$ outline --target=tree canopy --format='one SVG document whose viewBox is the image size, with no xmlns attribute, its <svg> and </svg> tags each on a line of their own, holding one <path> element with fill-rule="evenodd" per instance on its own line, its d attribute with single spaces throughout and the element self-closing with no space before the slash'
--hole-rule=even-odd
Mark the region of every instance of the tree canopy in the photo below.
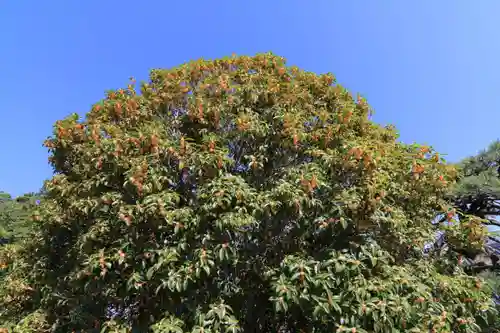
<svg viewBox="0 0 500 333">
<path fill-rule="evenodd" d="M 36 226 L 29 242 L 14 251 L 3 251 L 0 257 L 6 275 L 0 285 L 0 317 L 12 323 L 16 332 L 127 331 L 154 332 L 448 332 L 479 332 L 493 309 L 488 286 L 481 279 L 465 274 L 456 255 L 444 257 L 426 254 L 422 247 L 432 240 L 438 227 L 429 222 L 440 212 L 452 220 L 456 214 L 445 197 L 457 174 L 430 146 L 400 144 L 393 126 L 381 127 L 370 120 L 371 108 L 361 96 L 354 97 L 335 81 L 333 74 L 317 75 L 286 64 L 284 58 L 271 54 L 260 54 L 253 57 L 233 57 L 211 61 L 199 60 L 166 70 L 154 70 L 138 95 L 133 80 L 127 88 L 108 92 L 105 99 L 95 104 L 82 121 L 76 114 L 55 123 L 53 135 L 45 142 L 55 174 L 44 186 L 45 196 L 32 218 Z M 486 231 L 477 217 L 464 217 L 460 226 L 446 230 L 457 247 L 481 249 Z"/>
</svg>

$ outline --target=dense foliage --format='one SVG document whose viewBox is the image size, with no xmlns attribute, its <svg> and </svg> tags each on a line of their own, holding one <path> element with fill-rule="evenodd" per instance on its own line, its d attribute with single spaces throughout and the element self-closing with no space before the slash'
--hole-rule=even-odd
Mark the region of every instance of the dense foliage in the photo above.
<svg viewBox="0 0 500 333">
<path fill-rule="evenodd" d="M 457 175 L 431 147 L 399 144 L 393 127 L 380 127 L 369 120 L 371 109 L 362 97 L 355 98 L 337 83 L 331 74 L 318 75 L 285 65 L 284 59 L 270 54 L 193 62 L 168 70 L 154 70 L 137 95 L 132 82 L 127 88 L 109 92 L 104 100 L 94 105 L 82 122 L 76 114 L 56 123 L 53 136 L 46 141 L 56 176 L 45 184 L 45 197 L 33 218 L 37 226 L 30 243 L 2 258 L 8 274 L 0 286 L 0 316 L 16 325 L 17 332 L 124 331 L 157 332 L 452 332 L 478 332 L 493 309 L 489 289 L 481 279 L 464 274 L 457 256 L 440 257 L 421 251 L 439 227 L 430 223 L 438 213 L 444 213 L 451 222 L 456 216 L 444 197 Z M 456 247 L 482 249 L 485 231 L 477 217 L 463 218 L 461 224 L 446 230 Z"/>
</svg>

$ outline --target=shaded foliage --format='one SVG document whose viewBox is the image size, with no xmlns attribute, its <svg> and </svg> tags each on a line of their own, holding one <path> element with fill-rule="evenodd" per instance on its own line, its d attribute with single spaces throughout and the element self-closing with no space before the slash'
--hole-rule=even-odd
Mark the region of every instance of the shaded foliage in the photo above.
<svg viewBox="0 0 500 333">
<path fill-rule="evenodd" d="M 493 312 L 489 287 L 479 278 L 465 274 L 456 255 L 436 256 L 422 251 L 439 227 L 428 222 L 440 211 L 452 220 L 454 212 L 444 199 L 450 184 L 454 183 L 455 173 L 431 147 L 398 143 L 395 128 L 378 126 L 369 120 L 371 109 L 362 97 L 355 98 L 337 83 L 331 74 L 317 75 L 286 65 L 283 58 L 271 54 L 192 62 L 173 69 L 152 71 L 150 81 L 141 86 L 141 95 L 135 93 L 133 82 L 125 89 L 109 92 L 104 100 L 94 105 L 82 122 L 76 114 L 56 123 L 53 134 L 45 143 L 56 175 L 45 184 L 45 197 L 32 219 L 38 225 L 29 244 L 3 253 L 1 259 L 6 265 L 7 274 L 0 288 L 0 316 L 16 324 L 15 332 L 69 332 L 73 330 L 123 332 L 133 329 L 143 332 L 429 332 L 478 332 Z M 462 225 L 445 230 L 457 248 L 481 249 L 485 231 L 475 218 L 464 217 Z"/>
</svg>

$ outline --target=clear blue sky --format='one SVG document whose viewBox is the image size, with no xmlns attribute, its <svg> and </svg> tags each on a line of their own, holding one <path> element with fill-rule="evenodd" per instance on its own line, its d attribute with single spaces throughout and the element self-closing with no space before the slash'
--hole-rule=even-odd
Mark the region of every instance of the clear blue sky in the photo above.
<svg viewBox="0 0 500 333">
<path fill-rule="evenodd" d="M 500 29 L 500 0 L 432 0 L 407 1 L 399 0 L 370 1 L 366 0 L 264 1 L 166 1 L 93 0 L 79 1 L 58 0 L 44 1 L 2 1 L 0 8 L 0 134 L 3 145 L 0 167 L 0 189 L 16 195 L 39 189 L 43 180 L 52 175 L 46 161 L 47 153 L 40 143 L 50 134 L 52 123 L 72 112 L 86 113 L 91 105 L 102 97 L 105 90 L 125 86 L 130 76 L 145 80 L 151 68 L 175 66 L 191 59 L 220 57 L 233 53 L 250 55 L 260 52 L 272 51 L 287 58 L 290 63 L 315 72 L 333 72 L 340 82 L 355 92 L 361 92 L 375 109 L 375 121 L 396 124 L 404 142 L 430 143 L 454 161 L 475 153 L 500 136 L 500 41 L 497 36 Z"/>
</svg>

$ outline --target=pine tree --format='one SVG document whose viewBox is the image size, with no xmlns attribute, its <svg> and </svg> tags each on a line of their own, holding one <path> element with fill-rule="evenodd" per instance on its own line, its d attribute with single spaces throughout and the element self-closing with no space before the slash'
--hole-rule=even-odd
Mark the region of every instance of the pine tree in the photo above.
<svg viewBox="0 0 500 333">
<path fill-rule="evenodd" d="M 458 181 L 451 190 L 450 200 L 464 213 L 479 217 L 483 223 L 496 232 L 489 236 L 484 248 L 481 252 L 465 253 L 465 259 L 472 272 L 486 278 L 487 282 L 493 287 L 493 298 L 498 306 L 500 306 L 500 279 L 498 274 L 500 266 L 500 239 L 497 234 L 500 226 L 500 141 L 496 140 L 486 149 L 474 156 L 465 159 L 459 163 L 460 175 Z M 491 332 L 500 332 L 500 322 L 497 317 L 495 325 L 491 328 Z"/>
<path fill-rule="evenodd" d="M 362 97 L 353 98 L 330 74 L 318 75 L 287 66 L 283 58 L 270 54 L 205 61 L 200 60 L 167 70 L 154 70 L 137 95 L 132 81 L 128 88 L 108 92 L 105 99 L 94 105 L 83 121 L 76 114 L 55 123 L 54 133 L 46 142 L 55 174 L 45 185 L 45 197 L 33 218 L 38 227 L 30 243 L 12 257 L 2 257 L 8 275 L 0 287 L 0 316 L 16 324 L 16 332 L 126 331 L 155 332 L 448 332 L 478 332 L 492 308 L 489 290 L 482 280 L 465 274 L 457 257 L 435 257 L 421 251 L 439 227 L 429 222 L 440 212 L 454 218 L 445 196 L 457 173 L 431 147 L 398 143 L 394 127 L 382 127 L 370 121 L 371 108 Z M 484 232 L 473 217 L 469 222 L 474 231 L 473 246 L 481 248 Z M 464 241 L 463 232 L 455 234 L 457 243 Z"/>
<path fill-rule="evenodd" d="M 477 217 L 481 224 L 491 228 L 492 230 L 500 228 L 500 141 L 496 141 L 490 145 L 487 149 L 481 152 L 476 156 L 470 157 L 465 159 L 458 164 L 459 175 L 458 180 L 455 185 L 450 188 L 450 193 L 447 195 L 450 202 L 457 208 L 459 213 Z M 486 269 L 496 269 L 500 268 L 500 242 L 498 238 L 493 235 L 487 235 L 488 241 L 485 247 L 477 251 L 460 251 L 470 263 L 472 269 L 478 271 Z"/>
<path fill-rule="evenodd" d="M 488 148 L 477 155 L 466 159 L 459 164 L 463 174 L 457 185 L 453 190 L 452 197 L 457 207 L 466 212 L 488 220 L 488 223 L 494 226 L 500 227 L 500 141 L 494 141 Z"/>
</svg>

